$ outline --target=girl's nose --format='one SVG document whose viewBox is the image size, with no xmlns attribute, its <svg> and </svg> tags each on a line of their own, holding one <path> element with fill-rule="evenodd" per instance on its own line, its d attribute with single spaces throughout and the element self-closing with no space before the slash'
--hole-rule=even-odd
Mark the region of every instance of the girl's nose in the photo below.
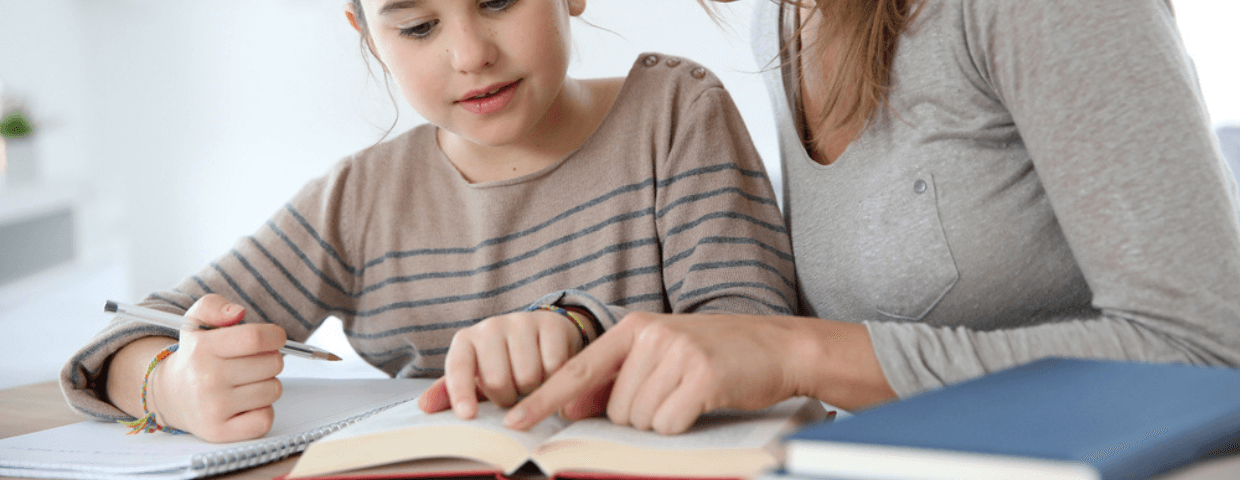
<svg viewBox="0 0 1240 480">
<path fill-rule="evenodd" d="M 454 68 L 458 71 L 464 73 L 476 73 L 495 63 L 499 53 L 491 31 L 483 26 L 475 22 L 464 22 L 458 25 L 454 41 L 451 48 L 451 56 Z"/>
</svg>

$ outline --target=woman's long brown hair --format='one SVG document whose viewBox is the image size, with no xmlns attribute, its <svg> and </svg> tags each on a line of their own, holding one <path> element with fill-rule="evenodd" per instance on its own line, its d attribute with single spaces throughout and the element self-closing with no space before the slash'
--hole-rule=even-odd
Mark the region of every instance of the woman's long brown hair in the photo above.
<svg viewBox="0 0 1240 480">
<path fill-rule="evenodd" d="M 916 4 L 922 0 L 817 0 L 813 6 L 815 15 L 821 15 L 816 43 L 803 49 L 801 55 L 808 55 L 802 63 L 815 62 L 821 71 L 832 72 L 815 93 L 823 100 L 823 110 L 817 119 L 806 119 L 816 123 L 820 131 L 844 128 L 861 130 L 868 125 L 879 108 L 885 106 L 898 39 L 916 15 Z M 802 0 L 780 0 L 798 7 Z M 827 46 L 833 47 L 834 57 L 827 57 Z"/>
<path fill-rule="evenodd" d="M 840 129 L 862 131 L 870 122 L 879 108 L 885 106 L 898 39 L 915 17 L 919 0 L 753 0 L 758 1 L 777 1 L 792 8 L 811 7 L 819 19 L 815 44 L 803 46 L 800 53 L 805 59 L 795 58 L 790 61 L 802 61 L 802 65 L 813 65 L 822 72 L 831 72 L 818 86 L 814 94 L 823 100 L 823 108 L 818 118 L 805 120 L 824 132 Z M 709 9 L 708 1 L 698 0 Z"/>
</svg>

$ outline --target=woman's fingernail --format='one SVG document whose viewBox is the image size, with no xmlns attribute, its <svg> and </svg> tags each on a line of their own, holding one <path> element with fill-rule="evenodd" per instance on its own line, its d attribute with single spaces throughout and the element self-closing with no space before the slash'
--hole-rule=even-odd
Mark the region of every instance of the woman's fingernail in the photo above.
<svg viewBox="0 0 1240 480">
<path fill-rule="evenodd" d="M 232 303 L 226 305 L 223 309 L 224 314 L 230 316 L 235 315 L 240 307 Z"/>
<path fill-rule="evenodd" d="M 524 407 L 515 407 L 509 411 L 504 420 L 504 425 L 511 428 L 523 422 L 528 414 Z"/>
</svg>

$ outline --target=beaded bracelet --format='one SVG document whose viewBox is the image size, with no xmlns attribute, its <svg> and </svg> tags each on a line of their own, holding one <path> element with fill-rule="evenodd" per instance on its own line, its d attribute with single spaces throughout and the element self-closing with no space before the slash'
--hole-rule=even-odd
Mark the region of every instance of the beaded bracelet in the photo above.
<svg viewBox="0 0 1240 480">
<path fill-rule="evenodd" d="M 589 344 L 590 340 L 585 327 L 584 321 L 573 314 L 575 313 L 558 306 L 549 304 L 530 306 L 526 311 L 548 310 L 559 314 L 570 320 L 577 328 L 582 340 L 582 348 Z"/>
<path fill-rule="evenodd" d="M 144 416 L 131 421 L 117 421 L 131 428 L 131 431 L 127 432 L 128 435 L 136 434 L 142 432 L 151 433 L 162 430 L 171 434 L 181 434 L 188 433 L 177 429 L 158 425 L 156 421 L 155 413 L 148 410 L 147 401 L 146 402 L 147 388 L 151 374 L 159 363 L 178 349 L 179 345 L 174 343 L 164 348 L 153 358 L 146 371 L 141 388 L 140 395 Z"/>
</svg>

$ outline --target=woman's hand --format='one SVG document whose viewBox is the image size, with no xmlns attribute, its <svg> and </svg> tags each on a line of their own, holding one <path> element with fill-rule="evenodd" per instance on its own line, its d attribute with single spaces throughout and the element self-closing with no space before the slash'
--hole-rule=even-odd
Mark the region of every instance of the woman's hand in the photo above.
<svg viewBox="0 0 1240 480">
<path fill-rule="evenodd" d="M 634 312 L 597 340 L 511 410 L 504 422 L 511 428 L 524 430 L 562 408 L 563 415 L 571 419 L 585 418 L 605 411 L 613 423 L 670 434 L 685 432 L 702 413 L 719 408 L 759 409 L 797 395 L 813 396 L 840 405 L 869 403 L 893 396 L 874 355 L 865 326 L 807 318 L 736 315 L 665 315 Z"/>
<path fill-rule="evenodd" d="M 260 437 L 270 430 L 274 419 L 273 404 L 282 394 L 282 385 L 275 377 L 283 369 L 283 356 L 276 351 L 285 344 L 286 336 L 282 327 L 268 324 L 234 325 L 245 317 L 245 308 L 230 303 L 221 296 L 212 294 L 203 297 L 186 312 L 186 318 L 199 324 L 225 328 L 208 330 L 186 329 L 181 332 L 178 350 L 163 360 L 152 373 L 147 393 L 148 408 L 156 414 L 159 425 L 187 431 L 209 442 L 230 442 Z M 139 393 L 143 374 L 155 353 L 172 342 L 165 337 L 149 337 L 134 342 L 120 351 L 113 360 L 114 366 L 125 365 L 129 373 L 122 379 L 109 374 L 108 394 L 117 406 L 136 416 L 141 416 Z"/>
<path fill-rule="evenodd" d="M 419 407 L 428 414 L 452 408 L 458 417 L 466 420 L 476 416 L 478 399 L 485 398 L 502 407 L 508 407 L 517 402 L 518 398 L 533 391 L 582 347 L 581 335 L 572 320 L 552 311 L 539 310 L 527 312 L 519 312 L 489 318 L 454 335 L 445 360 L 445 375 L 436 381 L 419 399 Z"/>
</svg>

